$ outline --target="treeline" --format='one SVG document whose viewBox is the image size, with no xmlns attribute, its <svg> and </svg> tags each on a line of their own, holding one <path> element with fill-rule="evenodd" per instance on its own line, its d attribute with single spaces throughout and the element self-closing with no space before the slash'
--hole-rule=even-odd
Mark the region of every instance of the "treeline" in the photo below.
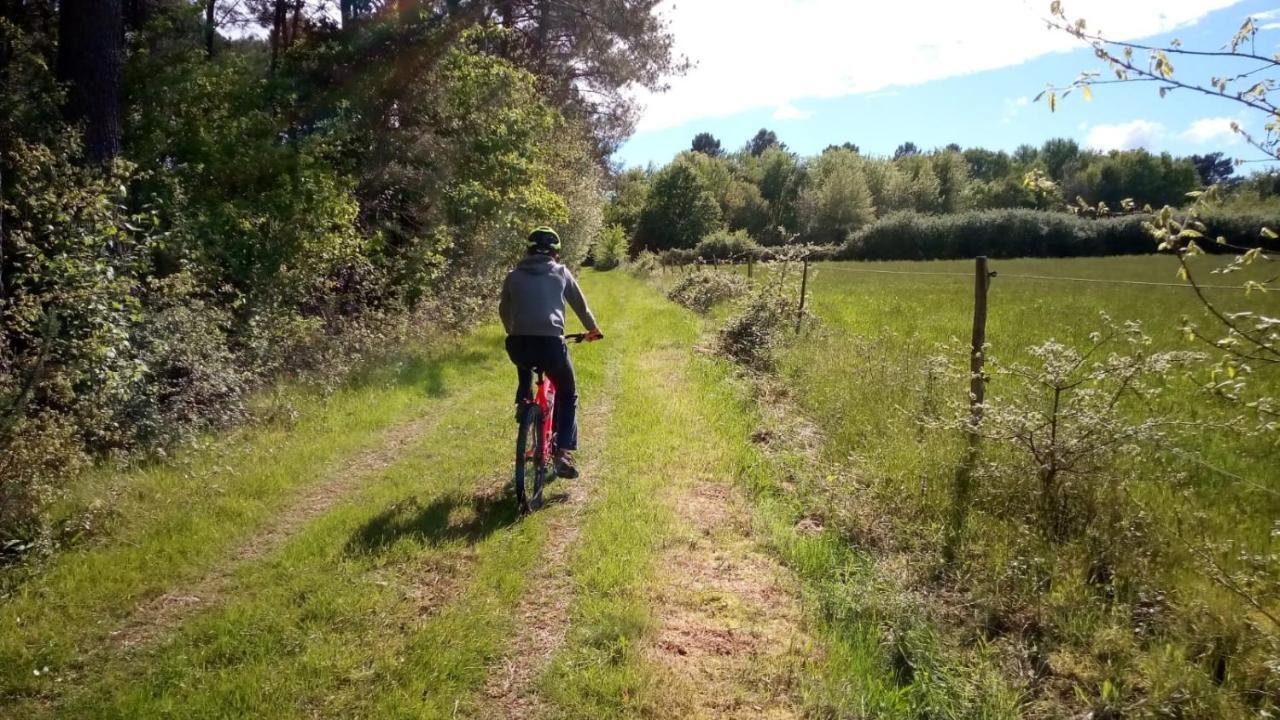
<svg viewBox="0 0 1280 720">
<path fill-rule="evenodd" d="M 330 379 L 416 318 L 432 329 L 445 328 L 488 294 L 496 277 L 520 252 L 527 227 L 548 223 L 560 228 L 569 262 L 578 261 L 599 232 L 606 158 L 632 128 L 636 110 L 621 90 L 632 83 L 652 87 L 679 67 L 653 0 L 577 0 L 572 6 L 540 0 L 0 0 L 0 550 L 13 553 L 53 538 L 40 513 L 78 467 L 103 454 L 158 448 L 195 432 L 243 418 L 247 391 L 281 375 Z"/>
<path fill-rule="evenodd" d="M 718 140 L 706 133 L 696 136 L 691 148 L 661 168 L 631 169 L 616 177 L 605 221 L 622 229 L 633 252 L 689 249 L 719 230 L 742 233 L 765 245 L 785 244 L 846 245 L 849 256 L 859 256 L 859 247 L 877 246 L 874 257 L 937 257 L 931 247 L 956 247 L 956 242 L 923 240 L 897 252 L 882 246 L 890 228 L 912 227 L 922 231 L 949 226 L 944 222 L 925 222 L 925 216 L 955 216 L 984 211 L 1041 211 L 1046 216 L 982 214 L 967 216 L 1015 230 L 1054 225 L 1054 232 L 1083 234 L 1078 243 L 1044 243 L 1044 232 L 1002 238 L 1001 247 L 1012 254 L 1035 255 L 1053 248 L 1069 253 L 1073 247 L 1098 252 L 1134 252 L 1132 238 L 1111 238 L 1115 224 L 1095 228 L 1068 215 L 1094 216 L 1133 208 L 1184 205 L 1189 192 L 1231 179 L 1235 166 L 1219 154 L 1181 158 L 1139 150 L 1102 153 L 1085 150 L 1069 139 L 1051 139 L 1040 147 L 1022 146 L 1013 153 L 952 146 L 927 152 L 906 142 L 890 157 L 864 156 L 855 144 L 832 145 L 815 157 L 802 157 L 788 150 L 771 130 L 762 130 L 737 152 L 725 152 Z M 1248 189 L 1264 197 L 1275 192 L 1266 178 L 1253 180 Z"/>
</svg>

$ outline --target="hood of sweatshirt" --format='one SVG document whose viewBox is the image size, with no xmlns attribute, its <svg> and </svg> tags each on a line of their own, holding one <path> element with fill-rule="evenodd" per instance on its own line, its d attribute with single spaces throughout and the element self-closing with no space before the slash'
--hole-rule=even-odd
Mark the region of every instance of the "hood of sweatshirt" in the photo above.
<svg viewBox="0 0 1280 720">
<path fill-rule="evenodd" d="M 527 273 L 537 275 L 542 275 L 549 274 L 559 265 L 551 256 L 540 254 L 526 256 L 517 264 L 516 269 Z"/>
</svg>

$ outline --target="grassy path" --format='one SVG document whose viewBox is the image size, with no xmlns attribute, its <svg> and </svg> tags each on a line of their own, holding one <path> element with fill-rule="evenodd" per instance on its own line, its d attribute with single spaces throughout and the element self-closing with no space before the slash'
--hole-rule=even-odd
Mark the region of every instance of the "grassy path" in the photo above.
<svg viewBox="0 0 1280 720">
<path fill-rule="evenodd" d="M 416 718 L 799 717 L 799 673 L 812 654 L 793 580 L 757 546 L 751 502 L 733 485 L 743 456 L 743 425 L 736 406 L 707 394 L 725 376 L 696 352 L 700 323 L 639 282 L 618 273 L 585 277 L 586 289 L 610 336 L 606 343 L 574 348 L 583 399 L 583 480 L 553 484 L 549 508 L 518 520 L 508 493 L 511 373 L 493 328 L 434 354 L 409 358 L 326 401 L 305 405 L 297 425 L 238 432 L 202 453 L 111 481 L 128 489 L 117 520 L 94 541 L 59 558 L 0 603 L 0 717 Z"/>
</svg>

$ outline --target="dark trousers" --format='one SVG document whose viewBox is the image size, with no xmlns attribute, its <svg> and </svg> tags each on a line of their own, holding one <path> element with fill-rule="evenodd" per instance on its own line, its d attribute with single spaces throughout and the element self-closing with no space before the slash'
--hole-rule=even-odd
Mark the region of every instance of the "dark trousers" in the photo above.
<svg viewBox="0 0 1280 720">
<path fill-rule="evenodd" d="M 575 376 L 565 341 L 559 337 L 529 336 L 507 336 L 506 348 L 511 361 L 516 365 L 518 374 L 517 403 L 532 397 L 532 371 L 535 367 L 541 369 L 556 387 L 553 427 L 557 437 L 557 447 L 562 450 L 576 450 L 578 441 L 576 418 L 577 397 Z"/>
</svg>

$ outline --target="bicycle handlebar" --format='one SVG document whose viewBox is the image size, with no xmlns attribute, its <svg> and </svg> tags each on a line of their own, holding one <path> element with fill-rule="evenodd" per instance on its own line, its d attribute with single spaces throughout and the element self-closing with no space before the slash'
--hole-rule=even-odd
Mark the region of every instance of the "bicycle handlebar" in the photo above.
<svg viewBox="0 0 1280 720">
<path fill-rule="evenodd" d="M 589 333 L 575 333 L 573 334 L 566 334 L 563 339 L 567 342 L 572 342 L 576 344 L 579 344 L 586 341 Z M 600 333 L 597 339 L 603 339 L 604 335 Z"/>
</svg>

